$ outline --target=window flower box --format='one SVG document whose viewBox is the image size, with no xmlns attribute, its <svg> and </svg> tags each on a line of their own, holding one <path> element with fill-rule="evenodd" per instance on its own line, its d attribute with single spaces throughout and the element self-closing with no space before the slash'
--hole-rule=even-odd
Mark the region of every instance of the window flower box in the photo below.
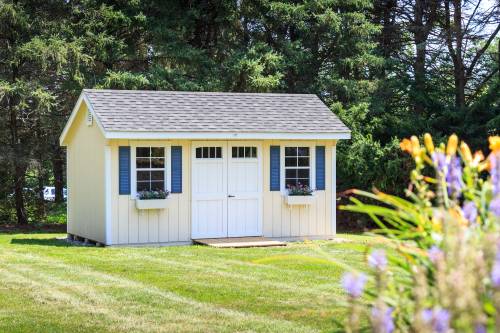
<svg viewBox="0 0 500 333">
<path fill-rule="evenodd" d="M 169 192 L 158 190 L 160 191 L 142 191 L 138 193 L 136 201 L 136 208 L 140 210 L 163 209 L 165 209 L 167 205 L 167 199 Z"/>
<path fill-rule="evenodd" d="M 313 190 L 308 187 L 304 185 L 299 184 L 295 186 L 288 186 L 288 194 L 286 199 L 288 205 L 308 205 L 314 202 L 315 198 L 313 194 Z"/>
<path fill-rule="evenodd" d="M 151 199 L 147 200 L 141 199 L 136 199 L 136 208 L 139 210 L 163 209 L 165 209 L 167 205 L 167 200 L 166 198 L 164 199 Z"/>
<path fill-rule="evenodd" d="M 315 196 L 311 195 L 288 195 L 286 196 L 287 204 L 290 205 L 309 205 L 315 202 Z"/>
</svg>

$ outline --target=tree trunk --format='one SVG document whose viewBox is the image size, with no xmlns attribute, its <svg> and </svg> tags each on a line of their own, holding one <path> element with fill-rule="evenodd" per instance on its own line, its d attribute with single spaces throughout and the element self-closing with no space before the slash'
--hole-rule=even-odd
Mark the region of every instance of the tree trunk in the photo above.
<svg viewBox="0 0 500 333">
<path fill-rule="evenodd" d="M 37 199 L 36 214 L 37 222 L 41 222 L 45 220 L 46 212 L 45 202 L 44 195 L 45 178 L 45 173 L 43 167 L 43 161 L 40 157 L 39 159 L 38 164 L 37 179 Z"/>
<path fill-rule="evenodd" d="M 463 41 L 462 20 L 462 13 L 461 0 L 453 0 L 454 10 L 454 28 L 456 43 L 455 58 L 454 65 L 455 87 L 455 104 L 457 108 L 461 108 L 465 107 L 465 85 L 466 81 L 465 70 L 463 60 L 463 54 L 462 45 Z"/>
<path fill-rule="evenodd" d="M 15 174 L 15 203 L 17 219 L 17 224 L 24 225 L 28 223 L 27 213 L 26 211 L 24 197 L 24 191 L 26 167 L 26 164 L 21 161 L 17 157 L 14 162 Z"/>
<path fill-rule="evenodd" d="M 64 187 L 64 155 L 62 150 L 58 145 L 53 153 L 52 164 L 53 174 L 54 178 L 55 194 L 55 202 L 60 203 L 64 201 L 63 189 Z"/>
<path fill-rule="evenodd" d="M 23 156 L 21 149 L 22 144 L 18 136 L 18 130 L 17 113 L 13 106 L 13 101 L 11 96 L 7 103 L 9 111 L 9 120 L 10 140 L 11 140 L 10 144 L 13 155 L 14 171 L 14 194 L 17 222 L 19 224 L 27 224 L 28 222 L 27 214 L 25 206 L 24 195 L 25 175 L 27 167 L 26 160 L 26 156 Z"/>
</svg>

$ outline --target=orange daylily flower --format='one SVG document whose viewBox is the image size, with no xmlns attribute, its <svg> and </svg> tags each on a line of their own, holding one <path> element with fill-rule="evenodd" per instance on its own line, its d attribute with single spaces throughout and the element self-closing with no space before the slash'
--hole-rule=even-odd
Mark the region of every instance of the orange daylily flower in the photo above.
<svg viewBox="0 0 500 333">
<path fill-rule="evenodd" d="M 410 140 L 405 138 L 400 143 L 400 148 L 404 151 L 411 154 L 412 152 L 412 144 Z"/>
<path fill-rule="evenodd" d="M 500 136 L 494 136 L 488 138 L 489 142 L 489 148 L 494 152 L 500 151 Z"/>
</svg>

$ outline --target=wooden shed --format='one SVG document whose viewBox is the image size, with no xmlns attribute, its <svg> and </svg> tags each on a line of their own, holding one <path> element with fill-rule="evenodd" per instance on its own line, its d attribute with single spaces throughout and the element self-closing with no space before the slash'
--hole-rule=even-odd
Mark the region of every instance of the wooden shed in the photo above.
<svg viewBox="0 0 500 333">
<path fill-rule="evenodd" d="M 336 232 L 336 144 L 339 139 L 350 139 L 350 131 L 317 96 L 306 94 L 229 93 L 153 91 L 99 90 L 83 90 L 60 137 L 60 144 L 67 147 L 68 233 L 108 245 L 165 244 L 188 244 L 194 239 L 257 236 L 286 239 L 315 239 L 332 237 Z M 169 192 L 166 199 L 140 200 L 138 194 L 158 190 Z M 308 195 L 290 195 L 289 188 L 297 186 L 309 187 L 313 192 Z"/>
</svg>

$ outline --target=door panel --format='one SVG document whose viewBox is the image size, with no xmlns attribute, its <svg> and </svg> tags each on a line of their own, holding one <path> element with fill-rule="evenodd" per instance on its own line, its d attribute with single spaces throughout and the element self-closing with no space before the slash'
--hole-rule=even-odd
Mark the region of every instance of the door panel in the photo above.
<svg viewBox="0 0 500 333">
<path fill-rule="evenodd" d="M 257 236 L 262 235 L 262 183 L 261 160 L 261 147 L 259 143 L 239 142 L 229 142 L 228 147 L 228 151 L 232 153 L 228 158 L 228 237 Z M 243 150 L 244 154 L 240 154 Z"/>
<path fill-rule="evenodd" d="M 202 143 L 193 143 L 192 162 L 192 238 L 210 238 L 227 237 L 227 175 L 226 146 L 226 142 L 204 142 Z M 219 148 L 220 152 L 213 153 L 203 154 L 197 153 L 196 148 L 202 148 L 204 147 Z"/>
<path fill-rule="evenodd" d="M 261 145 L 257 143 L 226 142 L 216 141 L 214 142 L 193 142 L 192 161 L 192 239 L 207 238 L 257 236 L 262 236 L 262 168 Z"/>
</svg>

